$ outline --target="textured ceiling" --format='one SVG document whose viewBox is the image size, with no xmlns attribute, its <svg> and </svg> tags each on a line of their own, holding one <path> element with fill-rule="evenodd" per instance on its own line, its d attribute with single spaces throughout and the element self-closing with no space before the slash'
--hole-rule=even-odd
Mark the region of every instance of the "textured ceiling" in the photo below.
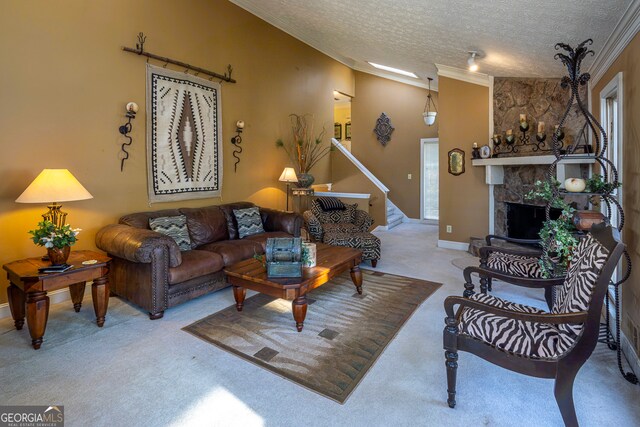
<svg viewBox="0 0 640 427">
<path fill-rule="evenodd" d="M 354 68 L 374 72 L 366 60 L 415 72 L 425 82 L 427 77 L 437 78 L 435 63 L 465 69 L 469 50 L 480 50 L 484 56 L 478 60 L 479 72 L 495 76 L 516 77 L 559 77 L 565 74 L 560 61 L 554 60 L 555 44 L 560 41 L 574 46 L 588 38 L 595 40 L 592 48 L 597 54 L 613 30 L 632 0 L 345 0 L 231 0 L 232 2 L 310 45 Z M 588 69 L 594 57 L 587 57 L 582 69 Z"/>
</svg>

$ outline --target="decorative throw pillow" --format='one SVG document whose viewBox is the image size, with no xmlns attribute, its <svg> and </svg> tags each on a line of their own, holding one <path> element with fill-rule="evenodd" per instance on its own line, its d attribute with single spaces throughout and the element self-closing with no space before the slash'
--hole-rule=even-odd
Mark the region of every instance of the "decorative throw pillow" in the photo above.
<svg viewBox="0 0 640 427">
<path fill-rule="evenodd" d="M 345 210 L 346 209 L 345 205 L 342 201 L 337 198 L 333 197 L 319 197 L 315 200 L 317 200 L 320 207 L 323 211 Z"/>
<path fill-rule="evenodd" d="M 254 207 L 238 210 L 233 210 L 238 226 L 238 230 L 239 238 L 244 238 L 244 237 L 264 232 L 261 216 L 258 207 Z"/>
<path fill-rule="evenodd" d="M 149 219 L 149 225 L 152 230 L 168 236 L 174 239 L 181 251 L 191 250 L 191 243 L 189 235 L 185 215 L 178 215 L 180 216 L 161 217 Z"/>
</svg>

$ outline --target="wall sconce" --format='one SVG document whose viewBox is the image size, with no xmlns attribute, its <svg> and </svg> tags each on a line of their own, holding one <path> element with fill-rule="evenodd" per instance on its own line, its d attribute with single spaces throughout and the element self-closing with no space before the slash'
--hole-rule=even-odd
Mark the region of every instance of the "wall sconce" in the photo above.
<svg viewBox="0 0 640 427">
<path fill-rule="evenodd" d="M 236 135 L 231 138 L 231 142 L 235 147 L 234 152 L 233 150 L 233 155 L 236 160 L 234 166 L 234 172 L 237 172 L 237 166 L 240 162 L 239 154 L 241 154 L 243 150 L 240 144 L 242 143 L 242 138 L 240 134 L 242 133 L 245 125 L 244 121 L 238 120 L 236 123 Z"/>
<path fill-rule="evenodd" d="M 139 108 L 136 102 L 130 102 L 126 104 L 126 113 L 125 115 L 128 119 L 127 123 L 119 127 L 119 132 L 129 140 L 128 142 L 124 142 L 121 146 L 121 150 L 123 151 L 125 155 L 121 160 L 121 172 L 123 171 L 124 163 L 129 157 L 129 153 L 127 152 L 126 147 L 131 145 L 133 141 L 132 137 L 128 135 L 132 130 L 131 120 L 134 119 Z"/>
<path fill-rule="evenodd" d="M 430 86 L 432 78 L 428 77 L 428 93 L 427 100 L 423 114 L 423 118 L 426 125 L 431 126 L 433 125 L 436 119 L 437 112 L 437 108 L 435 103 L 436 102 L 432 100 L 432 96 L 430 90 Z M 432 103 L 433 105 L 433 112 L 431 108 Z"/>
</svg>

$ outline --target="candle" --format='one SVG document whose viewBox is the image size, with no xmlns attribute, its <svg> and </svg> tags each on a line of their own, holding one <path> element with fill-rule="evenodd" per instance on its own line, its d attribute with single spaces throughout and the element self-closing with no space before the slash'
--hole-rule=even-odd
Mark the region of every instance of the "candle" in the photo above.
<svg viewBox="0 0 640 427">
<path fill-rule="evenodd" d="M 513 130 L 512 129 L 508 129 L 506 132 L 507 137 L 508 136 L 511 136 L 513 132 Z"/>
<path fill-rule="evenodd" d="M 538 133 L 544 133 L 545 127 L 545 123 L 543 121 L 539 121 L 541 122 L 538 122 Z"/>
<path fill-rule="evenodd" d="M 557 131 L 559 127 L 560 126 L 556 124 L 554 127 L 554 131 L 556 131 L 557 133 Z"/>
<path fill-rule="evenodd" d="M 237 120 L 236 127 L 239 129 L 243 129 L 245 125 L 244 121 L 240 120 L 238 122 Z"/>
<path fill-rule="evenodd" d="M 526 114 L 520 114 L 520 120 L 521 124 L 522 122 L 526 122 L 527 121 Z"/>
<path fill-rule="evenodd" d="M 472 146 L 473 148 L 477 148 L 478 146 L 478 144 L 474 142 Z"/>
</svg>

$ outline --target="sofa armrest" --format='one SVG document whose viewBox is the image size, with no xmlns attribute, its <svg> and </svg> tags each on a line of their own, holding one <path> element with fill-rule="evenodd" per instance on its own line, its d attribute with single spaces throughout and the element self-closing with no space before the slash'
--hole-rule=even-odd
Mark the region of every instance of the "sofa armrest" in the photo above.
<svg viewBox="0 0 640 427">
<path fill-rule="evenodd" d="M 265 231 L 282 231 L 290 234 L 295 237 L 299 237 L 303 223 L 303 217 L 299 214 L 260 207 L 260 211 Z"/>
<path fill-rule="evenodd" d="M 374 222 L 373 218 L 366 212 L 362 210 L 356 210 L 355 215 L 354 223 L 360 230 L 367 233 Z"/>
<path fill-rule="evenodd" d="M 170 237 L 151 230 L 133 227 L 121 224 L 111 224 L 100 229 L 96 235 L 95 242 L 97 247 L 107 253 L 132 262 L 141 263 L 152 263 L 152 252 L 159 247 L 165 246 L 169 255 L 169 267 L 178 267 L 182 262 L 181 252 L 175 241 Z"/>
<path fill-rule="evenodd" d="M 322 242 L 323 234 L 323 230 L 322 225 L 320 222 L 310 210 L 303 212 L 303 216 L 306 228 L 308 232 L 312 237 L 315 241 Z"/>
</svg>

